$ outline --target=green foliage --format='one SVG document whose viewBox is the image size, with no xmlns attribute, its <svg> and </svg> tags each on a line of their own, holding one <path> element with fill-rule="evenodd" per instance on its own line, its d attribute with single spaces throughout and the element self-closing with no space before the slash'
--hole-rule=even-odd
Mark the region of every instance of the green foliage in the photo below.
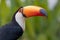
<svg viewBox="0 0 60 40">
<path fill-rule="evenodd" d="M 7 1 L 5 0 L 1 0 L 0 7 L 0 24 L 1 26 L 4 25 L 10 21 L 11 21 L 12 17 L 14 13 L 18 8 L 22 6 L 33 5 L 41 6 L 41 7 L 45 8 L 48 14 L 48 19 L 43 17 L 35 17 L 27 18 L 26 23 L 26 29 L 23 36 L 22 37 L 22 38 L 17 39 L 20 40 L 60 40 L 60 35 L 59 37 L 60 33 L 59 35 L 60 31 L 59 28 L 60 30 L 60 25 L 59 21 L 56 20 L 60 17 L 60 11 L 59 13 L 60 9 L 60 0 L 58 2 L 54 9 L 53 11 L 52 9 L 52 11 L 48 9 L 48 5 L 47 0 L 26 0 L 23 2 L 19 0 L 10 0 L 11 4 L 11 5 L 12 6 L 8 7 L 5 2 Z"/>
</svg>

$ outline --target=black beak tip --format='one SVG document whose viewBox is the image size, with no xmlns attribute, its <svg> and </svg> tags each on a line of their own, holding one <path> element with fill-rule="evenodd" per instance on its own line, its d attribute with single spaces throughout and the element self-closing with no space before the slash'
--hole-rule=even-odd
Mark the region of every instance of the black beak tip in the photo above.
<svg viewBox="0 0 60 40">
<path fill-rule="evenodd" d="M 44 16 L 48 17 L 47 12 L 43 9 L 40 10 L 40 11 Z"/>
</svg>

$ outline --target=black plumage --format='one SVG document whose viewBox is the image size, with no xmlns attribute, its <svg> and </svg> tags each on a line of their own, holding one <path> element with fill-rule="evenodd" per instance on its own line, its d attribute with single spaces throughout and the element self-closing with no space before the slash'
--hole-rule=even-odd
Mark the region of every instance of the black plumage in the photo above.
<svg viewBox="0 0 60 40">
<path fill-rule="evenodd" d="M 17 40 L 21 35 L 22 37 L 23 31 L 23 30 L 20 26 L 16 21 L 15 19 L 15 15 L 18 11 L 20 8 L 19 8 L 14 15 L 11 22 L 1 27 L 0 28 L 0 40 Z"/>
</svg>

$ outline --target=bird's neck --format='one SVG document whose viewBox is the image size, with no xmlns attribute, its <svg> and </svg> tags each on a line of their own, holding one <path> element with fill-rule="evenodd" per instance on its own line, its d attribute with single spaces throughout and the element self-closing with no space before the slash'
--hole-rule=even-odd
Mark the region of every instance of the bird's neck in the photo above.
<svg viewBox="0 0 60 40">
<path fill-rule="evenodd" d="M 16 22 L 20 25 L 23 30 L 25 30 L 25 19 L 22 14 L 23 13 L 17 12 L 15 16 L 15 18 Z"/>
</svg>

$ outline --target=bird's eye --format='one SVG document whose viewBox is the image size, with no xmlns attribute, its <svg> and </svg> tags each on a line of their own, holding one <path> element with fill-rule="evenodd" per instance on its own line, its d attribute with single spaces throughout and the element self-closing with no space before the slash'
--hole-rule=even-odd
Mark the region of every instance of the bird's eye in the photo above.
<svg viewBox="0 0 60 40">
<path fill-rule="evenodd" d="M 20 7 L 19 12 L 23 13 L 23 8 L 21 8 Z"/>
<path fill-rule="evenodd" d="M 24 17 L 26 17 L 25 13 L 24 15 L 23 12 L 23 8 L 21 8 L 20 7 L 19 12 L 21 12 Z"/>
</svg>

